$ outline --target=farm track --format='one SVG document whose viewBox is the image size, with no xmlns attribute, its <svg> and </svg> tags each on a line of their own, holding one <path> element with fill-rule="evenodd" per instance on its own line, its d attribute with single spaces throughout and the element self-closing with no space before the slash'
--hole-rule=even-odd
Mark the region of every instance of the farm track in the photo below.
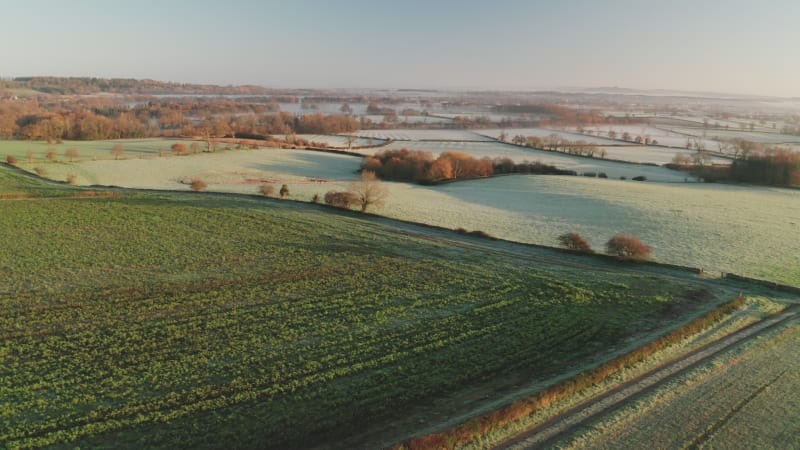
<svg viewBox="0 0 800 450">
<path fill-rule="evenodd" d="M 590 424 L 604 415 L 611 413 L 648 394 L 667 383 L 710 361 L 717 356 L 751 341 L 797 317 L 800 305 L 794 304 L 781 312 L 739 330 L 723 338 L 705 345 L 633 379 L 619 385 L 611 390 L 572 408 L 525 432 L 496 445 L 493 449 L 534 449 L 551 447 L 559 440 L 571 434 L 579 428 Z M 698 436 L 696 444 L 701 443 L 710 436 Z"/>
</svg>

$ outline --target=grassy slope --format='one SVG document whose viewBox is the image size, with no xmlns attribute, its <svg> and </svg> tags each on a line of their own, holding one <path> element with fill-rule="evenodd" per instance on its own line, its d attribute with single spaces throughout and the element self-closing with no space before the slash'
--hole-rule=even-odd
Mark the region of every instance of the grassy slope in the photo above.
<svg viewBox="0 0 800 450">
<path fill-rule="evenodd" d="M 368 427 L 382 427 L 408 415 L 416 405 L 512 374 L 540 380 L 575 368 L 627 339 L 662 327 L 696 307 L 678 294 L 698 287 L 655 275 L 536 264 L 501 253 L 489 253 L 401 232 L 387 225 L 300 205 L 208 195 L 129 195 L 121 198 L 0 201 L 0 240 L 5 244 L 0 268 L 0 393 L 5 400 L 0 407 L 0 441 L 12 449 L 70 442 L 80 446 L 115 445 L 153 447 L 300 446 L 337 439 Z M 20 180 L 2 167 L 2 180 Z"/>
</svg>

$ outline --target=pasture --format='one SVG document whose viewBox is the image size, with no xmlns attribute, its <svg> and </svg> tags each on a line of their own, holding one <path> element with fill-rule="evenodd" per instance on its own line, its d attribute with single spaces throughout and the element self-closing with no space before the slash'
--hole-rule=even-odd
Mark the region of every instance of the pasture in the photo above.
<svg viewBox="0 0 800 450">
<path fill-rule="evenodd" d="M 5 156 L 12 155 L 16 157 L 21 161 L 28 161 L 28 151 L 32 151 L 34 163 L 46 163 L 51 161 L 46 157 L 49 151 L 55 151 L 57 161 L 69 161 L 70 157 L 66 155 L 67 149 L 76 149 L 79 155 L 76 159 L 115 159 L 112 150 L 115 145 L 122 144 L 124 148 L 124 153 L 120 158 L 133 158 L 158 156 L 160 152 L 168 155 L 172 153 L 170 147 L 176 143 L 184 143 L 188 148 L 194 141 L 171 139 L 150 138 L 152 139 L 131 139 L 88 141 L 65 141 L 59 144 L 51 144 L 41 141 L 7 140 L 0 140 L 0 154 L 5 162 Z"/>
<path fill-rule="evenodd" d="M 684 183 L 647 183 L 580 177 L 530 176 L 507 176 L 428 187 L 397 183 L 385 183 L 390 193 L 386 205 L 374 212 L 391 217 L 453 228 L 477 229 L 507 239 L 555 246 L 557 236 L 567 231 L 578 231 L 598 249 L 612 235 L 624 232 L 635 234 L 654 247 L 656 260 L 757 277 L 800 285 L 800 247 L 792 238 L 800 224 L 800 191 L 765 187 Z M 187 180 L 198 176 L 209 182 L 209 190 L 257 194 L 261 182 L 287 183 L 293 199 L 310 201 L 313 195 L 346 188 L 355 177 L 361 161 L 355 157 L 297 150 L 263 149 L 194 155 L 186 157 L 116 161 L 89 161 L 72 164 L 50 164 L 48 176 L 61 180 L 69 173 L 77 173 L 79 183 L 111 185 L 136 188 L 189 190 Z M 519 152 L 528 150 L 497 143 L 472 143 L 479 148 L 507 147 Z M 574 158 L 587 163 L 604 163 L 600 160 Z M 422 143 L 443 146 L 449 143 Z"/>
<path fill-rule="evenodd" d="M 263 447 L 306 448 L 326 441 L 336 447 L 380 447 L 409 437 L 423 423 L 476 407 L 484 395 L 529 379 L 545 380 L 595 360 L 633 337 L 650 336 L 733 294 L 720 287 L 718 301 L 698 303 L 689 292 L 706 287 L 690 275 L 639 271 L 537 249 L 514 247 L 495 250 L 490 243 L 452 233 L 414 227 L 300 204 L 206 194 L 125 194 L 120 198 L 0 200 L 0 238 L 5 244 L 0 270 L 0 342 L 1 442 L 12 449 L 50 446 L 175 448 Z"/>
</svg>

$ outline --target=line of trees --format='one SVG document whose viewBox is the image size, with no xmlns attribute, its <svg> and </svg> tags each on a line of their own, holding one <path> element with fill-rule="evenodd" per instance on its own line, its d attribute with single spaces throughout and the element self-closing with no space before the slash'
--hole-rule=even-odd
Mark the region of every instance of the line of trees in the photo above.
<svg viewBox="0 0 800 450">
<path fill-rule="evenodd" d="M 609 239 L 605 245 L 606 253 L 626 260 L 645 260 L 649 259 L 652 253 L 652 247 L 641 241 L 638 237 L 628 234 L 618 234 Z M 558 238 L 559 243 L 568 249 L 583 253 L 595 253 L 588 241 L 578 233 L 574 232 L 569 232 L 561 235 Z"/>
<path fill-rule="evenodd" d="M 508 158 L 499 158 L 491 159 L 487 157 L 477 159 L 468 154 L 461 152 L 444 152 L 435 158 L 430 151 L 404 149 L 395 150 L 386 150 L 364 159 L 362 163 L 362 169 L 374 173 L 382 179 L 409 181 L 426 184 L 452 180 L 485 177 L 497 174 L 523 173 L 536 174 L 577 175 L 574 171 L 561 170 L 555 167 L 537 162 L 529 162 L 517 163 Z"/>
</svg>

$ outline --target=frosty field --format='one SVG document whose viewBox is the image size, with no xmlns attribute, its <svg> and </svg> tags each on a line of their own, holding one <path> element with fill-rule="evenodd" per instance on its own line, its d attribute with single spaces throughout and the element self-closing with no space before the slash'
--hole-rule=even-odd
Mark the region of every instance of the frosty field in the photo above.
<svg viewBox="0 0 800 450">
<path fill-rule="evenodd" d="M 578 177 L 534 176 L 507 176 L 428 187 L 398 183 L 386 183 L 390 193 L 386 206 L 374 212 L 386 216 L 453 228 L 485 231 L 496 236 L 516 241 L 555 245 L 557 236 L 567 231 L 580 232 L 598 250 L 611 235 L 625 232 L 635 234 L 654 247 L 654 258 L 660 261 L 690 265 L 800 285 L 800 243 L 795 239 L 800 225 L 800 191 L 774 188 L 690 183 L 654 183 Z M 72 164 L 50 164 L 50 177 L 61 180 L 68 173 L 76 173 L 80 184 L 101 184 L 127 187 L 188 190 L 182 182 L 198 175 L 210 182 L 208 190 L 256 194 L 260 183 L 266 181 L 288 184 L 293 199 L 308 201 L 313 195 L 344 187 L 357 176 L 360 158 L 297 150 L 251 150 L 168 158 L 116 161 L 89 161 Z"/>
<path fill-rule="evenodd" d="M 568 132 L 562 130 L 543 128 L 508 128 L 506 129 L 486 129 L 478 130 L 477 133 L 497 139 L 499 139 L 501 133 L 505 133 L 509 140 L 515 136 L 520 135 L 527 137 L 530 136 L 535 136 L 543 138 L 552 134 L 556 134 L 567 140 L 572 141 L 582 140 L 590 144 L 621 145 L 625 145 L 625 143 L 599 136 L 593 136 Z M 636 145 L 632 143 L 629 145 Z"/>
<path fill-rule="evenodd" d="M 357 136 L 366 138 L 385 139 L 404 141 L 420 141 L 431 140 L 454 141 L 493 141 L 493 139 L 468 130 L 454 129 L 439 130 L 411 129 L 406 130 L 400 129 L 395 129 L 391 130 L 362 130 L 350 133 Z"/>
<path fill-rule="evenodd" d="M 670 127 L 671 130 L 682 133 L 702 136 L 704 134 L 708 139 L 717 140 L 722 140 L 743 139 L 759 143 L 768 144 L 800 143 L 800 136 L 776 133 L 754 132 L 730 130 L 720 130 L 714 129 L 704 130 L 701 128 L 692 128 Z"/>
<path fill-rule="evenodd" d="M 170 147 L 176 143 L 182 143 L 188 146 L 194 141 L 152 138 L 154 139 L 130 139 L 86 141 L 65 141 L 60 144 L 50 144 L 40 141 L 8 140 L 0 140 L 0 153 L 5 161 L 5 155 L 12 155 L 21 160 L 28 160 L 27 152 L 32 150 L 35 161 L 47 161 L 46 155 L 50 149 L 55 149 L 58 160 L 68 160 L 64 153 L 69 149 L 77 149 L 79 153 L 79 159 L 113 159 L 114 157 L 111 152 L 113 147 L 118 144 L 123 144 L 125 152 L 122 158 L 136 158 L 142 156 L 149 156 L 158 155 L 160 151 L 171 153 Z"/>
</svg>

